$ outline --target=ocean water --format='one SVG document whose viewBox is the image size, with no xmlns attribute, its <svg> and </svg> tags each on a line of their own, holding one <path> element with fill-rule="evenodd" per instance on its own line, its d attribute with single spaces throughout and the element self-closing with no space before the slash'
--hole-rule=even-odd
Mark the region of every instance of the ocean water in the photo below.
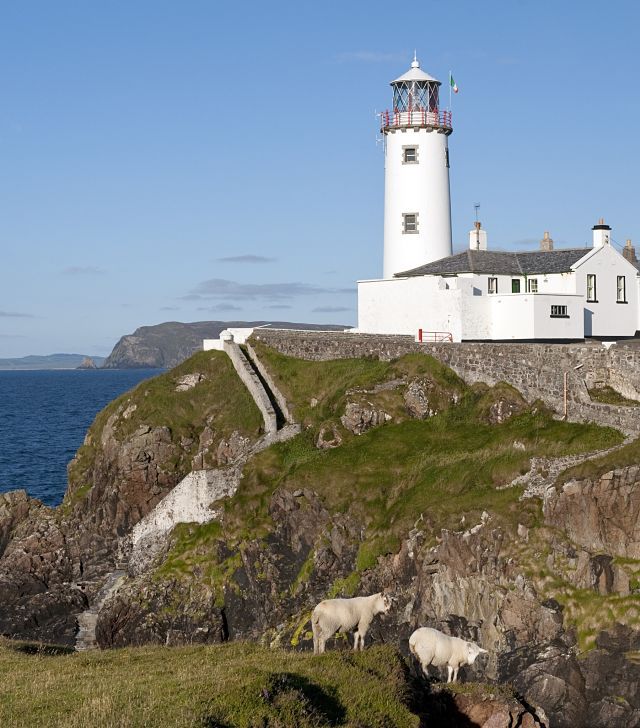
<svg viewBox="0 0 640 728">
<path fill-rule="evenodd" d="M 67 485 L 66 467 L 83 441 L 88 428 L 99 411 L 112 400 L 143 380 L 159 374 L 162 370 L 60 370 L 56 371 L 0 371 L 0 493 L 16 489 L 25 489 L 29 495 L 38 498 L 48 505 L 55 506 L 61 502 Z"/>
</svg>

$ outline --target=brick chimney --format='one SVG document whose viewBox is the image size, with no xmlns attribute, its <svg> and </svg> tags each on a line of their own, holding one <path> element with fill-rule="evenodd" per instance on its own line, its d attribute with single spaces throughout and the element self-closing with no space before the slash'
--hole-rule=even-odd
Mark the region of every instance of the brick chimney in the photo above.
<svg viewBox="0 0 640 728">
<path fill-rule="evenodd" d="M 540 250 L 546 252 L 553 251 L 554 247 L 553 243 L 553 239 L 551 239 L 548 231 L 545 231 L 543 238 L 540 242 Z"/>
<path fill-rule="evenodd" d="M 622 252 L 623 257 L 631 263 L 635 265 L 638 261 L 636 254 L 635 248 L 632 244 L 631 240 L 627 238 L 625 247 Z"/>
</svg>

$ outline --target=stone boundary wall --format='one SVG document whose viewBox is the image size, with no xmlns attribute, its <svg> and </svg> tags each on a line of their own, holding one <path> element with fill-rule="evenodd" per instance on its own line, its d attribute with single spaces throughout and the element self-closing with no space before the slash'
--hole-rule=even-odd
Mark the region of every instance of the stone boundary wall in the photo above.
<svg viewBox="0 0 640 728">
<path fill-rule="evenodd" d="M 492 385 L 502 380 L 517 388 L 530 402 L 539 399 L 559 414 L 563 414 L 564 398 L 564 374 L 567 373 L 568 419 L 574 421 L 592 421 L 617 428 L 627 433 L 640 432 L 640 408 L 592 403 L 586 388 L 608 385 L 628 398 L 640 400 L 640 348 L 616 344 L 608 350 L 599 343 L 554 344 L 520 343 L 418 343 L 410 336 L 390 336 L 384 335 L 261 329 L 253 334 L 256 339 L 286 355 L 313 360 L 325 360 L 351 358 L 373 358 L 389 361 L 411 352 L 421 352 L 429 354 L 451 368 L 468 383 L 482 382 Z"/>
<path fill-rule="evenodd" d="M 251 366 L 238 344 L 232 342 L 224 341 L 224 350 L 228 355 L 239 376 L 249 391 L 263 416 L 266 434 L 277 432 L 277 420 L 276 413 L 266 392 L 256 373 Z"/>
<path fill-rule="evenodd" d="M 250 357 L 253 362 L 272 393 L 282 413 L 289 424 L 293 423 L 294 419 L 290 411 L 288 403 L 283 395 L 280 391 L 266 368 L 260 360 L 255 351 L 248 343 L 247 348 Z"/>
</svg>

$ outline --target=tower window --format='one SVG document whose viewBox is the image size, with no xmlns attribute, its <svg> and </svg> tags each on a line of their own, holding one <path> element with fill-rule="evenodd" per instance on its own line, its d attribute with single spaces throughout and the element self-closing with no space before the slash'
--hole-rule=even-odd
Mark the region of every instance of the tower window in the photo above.
<svg viewBox="0 0 640 728">
<path fill-rule="evenodd" d="M 403 164 L 414 164 L 418 163 L 418 146 L 403 146 L 402 158 Z"/>
<path fill-rule="evenodd" d="M 527 281 L 527 292 L 530 293 L 537 293 L 538 291 L 538 279 L 536 278 L 529 278 Z"/>
<path fill-rule="evenodd" d="M 418 213 L 403 213 L 403 234 L 407 234 L 418 233 Z"/>
<path fill-rule="evenodd" d="M 626 280 L 625 276 L 617 276 L 617 303 L 626 303 Z"/>
<path fill-rule="evenodd" d="M 586 279 L 587 289 L 586 291 L 587 295 L 587 302 L 597 302 L 596 295 L 596 274 L 587 274 L 587 281 Z"/>
<path fill-rule="evenodd" d="M 497 294 L 498 292 L 498 278 L 496 277 L 489 277 L 488 280 L 488 293 L 491 294 Z"/>
</svg>

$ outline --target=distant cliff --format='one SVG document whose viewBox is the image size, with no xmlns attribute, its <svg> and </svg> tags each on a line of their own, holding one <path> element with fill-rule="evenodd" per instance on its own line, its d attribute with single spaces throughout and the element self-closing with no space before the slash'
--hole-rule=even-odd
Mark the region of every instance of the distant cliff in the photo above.
<svg viewBox="0 0 640 728">
<path fill-rule="evenodd" d="M 33 355 L 17 358 L 4 358 L 0 359 L 0 370 L 38 370 L 65 369 L 88 368 L 82 365 L 88 360 L 92 360 L 98 368 L 105 361 L 103 357 L 94 356 L 90 357 L 83 354 L 77 354 L 57 353 L 48 355 Z"/>
<path fill-rule="evenodd" d="M 345 326 L 307 324 L 303 323 L 256 321 L 206 321 L 193 323 L 167 322 L 159 325 L 140 327 L 133 334 L 122 336 L 104 363 L 103 368 L 173 368 L 202 348 L 202 340 L 206 338 L 217 338 L 222 330 L 229 327 L 253 327 L 269 324 L 277 328 L 319 330 L 343 330 Z"/>
</svg>

